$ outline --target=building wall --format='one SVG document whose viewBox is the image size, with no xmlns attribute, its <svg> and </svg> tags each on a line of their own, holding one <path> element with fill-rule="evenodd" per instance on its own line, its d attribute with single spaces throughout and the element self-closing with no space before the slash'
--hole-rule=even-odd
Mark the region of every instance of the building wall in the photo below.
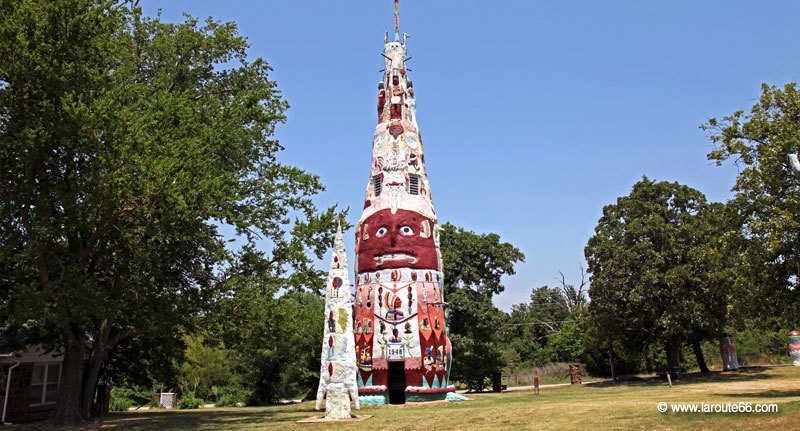
<svg viewBox="0 0 800 431">
<path fill-rule="evenodd" d="M 6 421 L 16 422 L 29 420 L 29 397 L 31 377 L 33 368 L 33 363 L 22 363 L 11 371 L 11 384 L 9 392 L 9 399 L 6 417 Z M 9 368 L 14 364 L 0 364 L 0 416 L 2 412 Z"/>
</svg>

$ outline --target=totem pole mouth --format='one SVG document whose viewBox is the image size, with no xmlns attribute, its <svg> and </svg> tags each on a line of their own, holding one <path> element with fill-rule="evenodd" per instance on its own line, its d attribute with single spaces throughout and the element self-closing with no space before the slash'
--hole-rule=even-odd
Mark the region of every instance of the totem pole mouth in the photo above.
<svg viewBox="0 0 800 431">
<path fill-rule="evenodd" d="M 392 261 L 406 261 L 412 265 L 417 263 L 418 259 L 414 256 L 404 253 L 396 253 L 392 254 L 387 254 L 376 256 L 373 259 L 378 267 L 384 266 L 384 263 Z"/>
</svg>

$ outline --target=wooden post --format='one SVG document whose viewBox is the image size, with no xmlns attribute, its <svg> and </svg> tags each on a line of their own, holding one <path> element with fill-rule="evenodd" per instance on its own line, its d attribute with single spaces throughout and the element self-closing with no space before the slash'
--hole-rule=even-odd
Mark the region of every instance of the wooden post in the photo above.
<svg viewBox="0 0 800 431">
<path fill-rule="evenodd" d="M 534 390 L 535 394 L 539 395 L 539 377 L 537 376 L 535 377 L 534 378 Z"/>
</svg>

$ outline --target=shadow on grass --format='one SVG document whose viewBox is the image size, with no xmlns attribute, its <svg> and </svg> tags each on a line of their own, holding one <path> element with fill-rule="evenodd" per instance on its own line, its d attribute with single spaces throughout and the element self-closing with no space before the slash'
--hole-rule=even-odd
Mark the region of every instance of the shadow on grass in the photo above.
<svg viewBox="0 0 800 431">
<path fill-rule="evenodd" d="M 757 366 L 742 368 L 738 371 L 728 372 L 713 371 L 705 374 L 697 372 L 684 374 L 682 380 L 673 382 L 675 386 L 710 383 L 720 383 L 743 382 L 756 380 L 769 379 L 775 377 L 766 373 L 771 367 Z M 658 376 L 650 377 L 635 377 L 615 384 L 619 387 L 637 387 L 667 385 L 668 383 L 666 379 Z M 585 383 L 584 386 L 593 387 L 608 387 L 613 386 L 610 380 L 605 381 Z"/>
<path fill-rule="evenodd" d="M 208 429 L 222 430 L 231 428 L 240 429 L 248 429 L 271 424 L 277 426 L 284 422 L 292 422 L 320 414 L 311 407 L 300 407 L 287 409 L 282 406 L 262 407 L 235 409 L 156 410 L 114 413 L 71 427 L 54 427 L 43 421 L 18 424 L 9 427 L 9 431 L 53 431 L 57 430 L 72 431 L 119 430 L 142 430 L 179 431 L 196 430 L 201 428 Z"/>
<path fill-rule="evenodd" d="M 155 429 L 180 431 L 185 430 L 195 430 L 201 427 L 211 429 L 225 429 L 233 427 L 246 427 L 304 419 L 318 413 L 313 408 L 303 408 L 288 410 L 278 410 L 267 408 L 255 408 L 251 409 L 217 411 L 213 410 L 203 410 L 112 414 L 102 419 L 101 426 L 105 428 L 111 426 L 127 430 L 151 430 Z"/>
<path fill-rule="evenodd" d="M 741 392 L 737 393 L 716 393 L 715 395 L 726 397 L 747 398 L 785 398 L 800 397 L 800 389 L 795 390 L 769 390 L 758 392 L 749 392 L 745 393 Z"/>
</svg>

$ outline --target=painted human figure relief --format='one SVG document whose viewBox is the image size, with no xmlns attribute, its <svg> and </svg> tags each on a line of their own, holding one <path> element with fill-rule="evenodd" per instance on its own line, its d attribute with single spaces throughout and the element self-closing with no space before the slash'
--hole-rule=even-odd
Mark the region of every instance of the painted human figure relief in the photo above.
<svg viewBox="0 0 800 431">
<path fill-rule="evenodd" d="M 421 136 L 417 126 L 416 101 L 412 84 L 407 75 L 407 37 L 396 29 L 394 42 L 384 38 L 385 75 L 378 87 L 378 122 L 373 137 L 372 160 L 363 213 L 356 227 L 357 284 L 355 295 L 356 349 L 359 393 L 363 396 L 384 397 L 386 401 L 397 402 L 443 399 L 454 389 L 449 380 L 452 352 L 446 328 L 442 264 L 438 241 L 438 225 L 432 202 Z"/>
<path fill-rule="evenodd" d="M 356 409 L 360 408 L 357 390 L 356 351 L 353 330 L 353 321 L 351 317 L 353 306 L 351 295 L 347 262 L 341 230 L 340 226 L 335 236 L 331 266 L 326 284 L 325 307 L 326 322 L 324 326 L 321 358 L 320 379 L 316 402 L 316 409 L 320 409 L 324 399 L 325 403 L 326 418 L 335 419 L 351 419 L 351 402 Z"/>
</svg>

